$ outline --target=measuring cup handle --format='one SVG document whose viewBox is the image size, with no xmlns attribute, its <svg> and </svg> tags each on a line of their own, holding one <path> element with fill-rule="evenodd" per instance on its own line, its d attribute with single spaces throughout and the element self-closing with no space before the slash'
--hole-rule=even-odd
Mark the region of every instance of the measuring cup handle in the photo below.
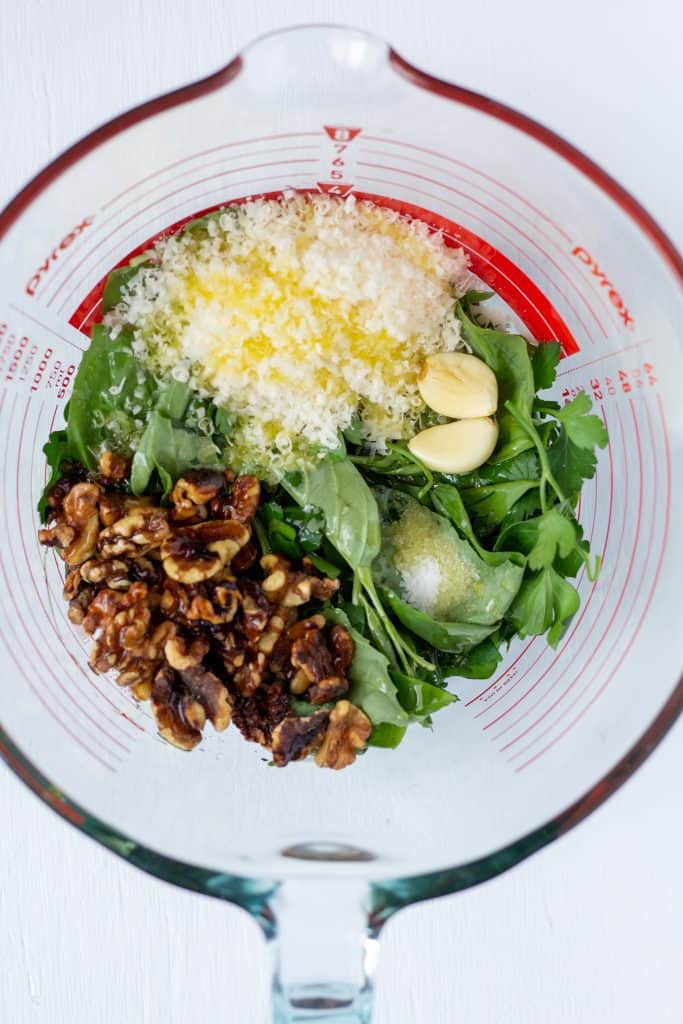
<svg viewBox="0 0 683 1024">
<path fill-rule="evenodd" d="M 329 1021 L 335 1024 L 370 1024 L 373 996 L 373 977 L 378 955 L 378 938 L 370 933 L 366 906 L 369 888 L 364 881 L 333 879 L 313 879 L 309 878 L 284 881 L 269 903 L 271 928 L 268 936 L 272 951 L 273 971 L 272 999 L 274 1024 L 324 1024 Z"/>
</svg>

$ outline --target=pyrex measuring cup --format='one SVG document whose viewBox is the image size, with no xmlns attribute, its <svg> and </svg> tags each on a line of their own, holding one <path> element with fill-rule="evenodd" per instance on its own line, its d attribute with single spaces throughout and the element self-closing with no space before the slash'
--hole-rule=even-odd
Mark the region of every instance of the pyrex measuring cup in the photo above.
<svg viewBox="0 0 683 1024">
<path fill-rule="evenodd" d="M 211 77 L 133 110 L 92 133 L 49 166 L 0 214 L 0 422 L 2 426 L 2 615 L 0 619 L 2 753 L 16 772 L 64 817 L 129 861 L 169 881 L 237 903 L 258 917 L 276 952 L 274 999 L 276 1020 L 368 1020 L 379 928 L 392 912 L 413 901 L 469 886 L 501 872 L 571 827 L 615 789 L 650 751 L 681 710 L 683 650 L 680 597 L 683 442 L 680 258 L 659 228 L 615 182 L 554 134 L 504 106 L 421 73 L 373 37 L 341 27 L 308 27 L 264 37 Z M 562 341 L 558 399 L 586 388 L 612 440 L 582 496 L 580 519 L 604 565 L 597 585 L 580 576 L 581 607 L 555 651 L 542 638 L 513 643 L 496 676 L 487 682 L 456 681 L 461 701 L 440 715 L 433 732 L 415 729 L 396 752 L 370 751 L 354 768 L 336 775 L 303 763 L 278 772 L 236 734 L 208 735 L 194 755 L 182 755 L 159 739 L 149 711 L 113 682 L 88 671 L 83 638 L 66 620 L 58 561 L 37 546 L 35 505 L 44 481 L 43 440 L 61 418 L 90 323 L 97 319 L 105 274 L 155 236 L 201 212 L 240 198 L 294 190 L 363 195 L 424 219 L 466 250 L 475 273 L 491 286 L 529 337 Z"/>
</svg>

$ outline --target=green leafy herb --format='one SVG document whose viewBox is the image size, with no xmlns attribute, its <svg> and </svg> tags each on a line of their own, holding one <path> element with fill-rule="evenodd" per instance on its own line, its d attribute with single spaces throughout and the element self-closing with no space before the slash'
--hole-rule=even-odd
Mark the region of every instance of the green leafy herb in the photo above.
<svg viewBox="0 0 683 1024">
<path fill-rule="evenodd" d="M 137 276 L 141 269 L 152 265 L 147 256 L 144 255 L 112 271 L 105 284 L 102 301 L 102 314 L 107 313 L 122 301 L 124 288 Z"/>
<path fill-rule="evenodd" d="M 352 627 L 348 618 L 342 610 L 337 608 L 327 608 L 325 614 L 329 621 L 344 625 L 349 632 L 354 643 L 354 657 L 347 675 L 351 684 L 347 699 L 365 712 L 373 724 L 387 723 L 397 726 L 406 726 L 410 718 L 400 705 L 397 695 L 396 687 L 390 676 L 388 659 L 363 636 Z"/>
<path fill-rule="evenodd" d="M 98 457 L 103 448 L 108 446 L 119 454 L 129 454 L 138 441 L 141 431 L 136 423 L 149 408 L 156 391 L 156 385 L 150 374 L 142 368 L 132 351 L 132 334 L 124 329 L 113 339 L 108 330 L 100 325 L 95 325 L 91 342 L 83 356 L 75 378 L 68 411 L 67 433 L 70 455 L 93 472 L 97 467 Z"/>
<path fill-rule="evenodd" d="M 602 419 L 591 412 L 592 402 L 588 395 L 582 390 L 568 403 L 553 414 L 563 427 L 572 443 L 581 449 L 605 448 L 608 442 L 608 435 Z"/>
<path fill-rule="evenodd" d="M 479 556 L 486 564 L 495 566 L 501 564 L 508 559 L 508 555 L 502 551 L 489 551 L 483 547 L 474 531 L 468 513 L 458 490 L 453 484 L 437 484 L 433 489 L 430 496 L 435 511 L 449 519 L 458 531 L 472 546 Z M 522 564 L 517 559 L 511 558 L 518 564 Z"/>
<path fill-rule="evenodd" d="M 419 719 L 427 717 L 457 700 L 456 695 L 443 688 L 426 681 L 406 675 L 398 670 L 392 669 L 390 674 L 396 688 L 399 700 L 403 708 L 412 716 Z"/>
<path fill-rule="evenodd" d="M 499 441 L 492 462 L 501 462 L 532 447 L 531 441 L 520 425 L 518 417 L 524 415 L 530 415 L 535 395 L 534 378 L 526 340 L 520 336 L 481 327 L 470 317 L 463 303 L 457 302 L 454 310 L 461 323 L 462 337 L 474 354 L 483 360 L 493 371 L 497 378 L 499 394 L 498 423 L 499 427 Z M 518 413 L 517 417 L 513 416 L 508 406 Z"/>
<path fill-rule="evenodd" d="M 418 488 L 417 496 L 421 499 L 429 492 L 434 482 L 434 475 L 417 456 L 413 455 L 404 442 L 389 442 L 387 446 L 388 450 L 386 454 L 351 455 L 350 462 L 375 476 L 392 478 L 397 481 L 413 484 Z"/>
<path fill-rule="evenodd" d="M 555 647 L 560 639 L 566 622 L 577 611 L 580 602 L 578 593 L 572 585 L 552 567 L 547 567 L 526 578 L 511 608 L 510 619 L 520 637 L 548 634 L 547 638 L 550 645 Z"/>
<path fill-rule="evenodd" d="M 501 660 L 501 654 L 498 646 L 491 636 L 466 652 L 451 666 L 451 674 L 472 679 L 485 679 L 490 677 L 496 670 Z"/>
<path fill-rule="evenodd" d="M 551 566 L 558 555 L 564 558 L 568 556 L 577 543 L 576 527 L 573 520 L 565 516 L 556 508 L 552 508 L 537 519 L 537 535 L 534 544 L 529 553 L 528 564 L 530 569 L 537 570 Z"/>
<path fill-rule="evenodd" d="M 535 389 L 539 391 L 549 389 L 554 382 L 562 348 L 558 342 L 552 341 L 538 344 L 535 349 L 532 358 L 532 365 Z"/>
<path fill-rule="evenodd" d="M 340 461 L 324 460 L 311 470 L 285 474 L 281 484 L 303 508 L 314 506 L 324 516 L 326 536 L 353 569 L 370 566 L 379 551 L 380 543 L 379 517 L 376 502 L 367 484 L 357 469 L 349 460 Z"/>
<path fill-rule="evenodd" d="M 45 521 L 47 514 L 47 495 L 56 482 L 60 479 L 64 462 L 68 461 L 70 450 L 66 430 L 60 429 L 52 432 L 49 436 L 48 440 L 43 447 L 43 452 L 46 457 L 49 472 L 46 484 L 38 504 L 38 512 L 41 522 Z"/>
<path fill-rule="evenodd" d="M 487 485 L 471 488 L 464 488 L 460 490 L 461 497 L 475 526 L 477 526 L 481 534 L 487 535 L 500 525 L 517 501 L 530 490 L 538 488 L 539 484 L 538 480 L 517 480 L 509 482 Z"/>
<path fill-rule="evenodd" d="M 404 737 L 407 730 L 407 726 L 399 726 L 388 723 L 383 723 L 374 726 L 368 741 L 367 745 L 387 749 L 394 749 L 399 746 Z"/>
<path fill-rule="evenodd" d="M 485 625 L 469 622 L 436 620 L 426 613 L 417 609 L 405 601 L 395 592 L 388 588 L 382 588 L 380 593 L 383 600 L 404 626 L 438 650 L 447 652 L 462 651 L 479 643 L 495 631 L 497 623 Z"/>
</svg>

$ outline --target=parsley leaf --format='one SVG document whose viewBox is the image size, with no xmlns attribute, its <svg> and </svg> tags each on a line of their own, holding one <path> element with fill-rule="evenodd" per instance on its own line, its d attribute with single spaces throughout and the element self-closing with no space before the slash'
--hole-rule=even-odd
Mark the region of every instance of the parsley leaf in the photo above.
<svg viewBox="0 0 683 1024">
<path fill-rule="evenodd" d="M 595 447 L 605 448 L 608 442 L 608 435 L 602 419 L 598 416 L 590 412 L 592 405 L 591 399 L 584 391 L 580 391 L 574 399 L 558 410 L 553 412 L 553 416 L 562 424 L 571 442 L 580 448 L 591 450 Z"/>
<path fill-rule="evenodd" d="M 573 521 L 562 514 L 555 506 L 537 519 L 537 533 L 535 543 L 528 556 L 529 569 L 536 570 L 552 566 L 558 553 L 561 558 L 567 558 L 577 543 L 577 532 Z"/>
<path fill-rule="evenodd" d="M 510 618 L 521 639 L 530 635 L 542 635 L 547 632 L 548 643 L 553 647 L 557 645 L 568 619 L 575 614 L 579 606 L 579 596 L 575 588 L 552 567 L 547 567 L 526 578 L 511 608 Z"/>
<path fill-rule="evenodd" d="M 596 457 L 592 449 L 580 447 L 573 443 L 563 426 L 550 441 L 547 451 L 549 465 L 557 483 L 567 497 L 572 498 L 580 492 L 584 480 L 590 479 L 594 476 L 597 462 Z"/>
</svg>

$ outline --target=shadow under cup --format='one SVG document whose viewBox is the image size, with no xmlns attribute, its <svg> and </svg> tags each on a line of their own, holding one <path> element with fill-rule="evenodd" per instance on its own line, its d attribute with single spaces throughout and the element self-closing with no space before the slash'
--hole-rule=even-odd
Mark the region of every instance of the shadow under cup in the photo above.
<svg viewBox="0 0 683 1024">
<path fill-rule="evenodd" d="M 277 1020 L 367 1020 L 378 929 L 392 910 L 418 899 L 454 891 L 501 872 L 572 826 L 626 779 L 674 721 L 683 700 L 678 678 L 683 658 L 680 600 L 683 435 L 680 258 L 658 227 L 616 183 L 554 134 L 502 105 L 424 75 L 372 37 L 350 29 L 314 26 L 263 37 L 215 75 L 123 115 L 84 139 L 42 172 L 0 215 L 1 510 L 7 543 L 0 552 L 3 593 L 0 648 L 7 679 L 0 691 L 3 753 L 11 767 L 63 816 L 128 860 L 176 884 L 237 902 L 256 915 L 271 939 L 279 933 L 275 995 Z M 278 772 L 234 731 L 207 735 L 193 756 L 183 756 L 158 738 L 151 714 L 111 681 L 88 671 L 85 639 L 67 622 L 59 561 L 37 546 L 35 505 L 44 483 L 43 442 L 59 422 L 90 326 L 99 318 L 103 282 L 108 272 L 169 228 L 225 203 L 295 191 L 368 198 L 424 220 L 469 255 L 472 268 L 531 338 L 560 340 L 564 352 L 555 393 L 560 401 L 585 388 L 609 430 L 610 443 L 581 496 L 580 521 L 604 567 L 596 584 L 579 575 L 581 607 L 555 651 L 541 637 L 514 642 L 490 681 L 456 680 L 460 701 L 440 714 L 433 730 L 411 729 L 397 751 L 371 750 L 345 773 L 324 772 L 305 762 Z"/>
</svg>

